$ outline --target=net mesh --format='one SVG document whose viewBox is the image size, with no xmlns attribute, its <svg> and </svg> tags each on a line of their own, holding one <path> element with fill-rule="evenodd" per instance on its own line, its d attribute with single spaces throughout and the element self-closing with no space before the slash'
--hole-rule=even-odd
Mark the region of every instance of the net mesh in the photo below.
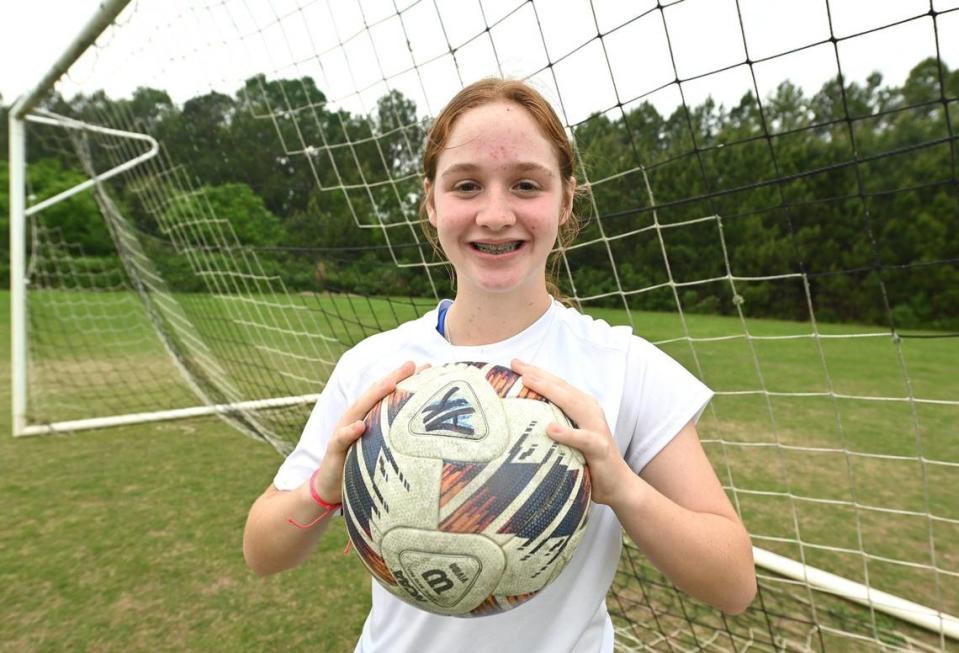
<svg viewBox="0 0 959 653">
<path fill-rule="evenodd" d="M 635 328 L 717 391 L 700 425 L 701 440 L 757 546 L 949 614 L 959 614 L 959 447 L 954 425 L 959 412 L 954 371 L 959 343 L 959 231 L 955 125 L 959 114 L 959 2 L 766 2 L 751 0 L 651 2 L 408 1 L 339 3 L 301 0 L 152 3 L 132 4 L 59 83 L 44 110 L 96 125 L 154 135 L 161 145 L 158 157 L 30 219 L 30 421 L 39 423 L 213 403 L 244 432 L 289 452 L 338 355 L 361 339 L 421 314 L 453 290 L 448 272 L 423 238 L 418 224 L 419 158 L 429 119 L 463 84 L 492 73 L 527 79 L 555 104 L 581 159 L 576 179 L 591 192 L 576 208 L 589 219 L 576 243 L 559 253 L 561 287 L 584 312 Z M 947 650 L 949 639 L 770 572 L 760 572 L 761 595 L 746 614 L 728 618 L 681 595 L 629 545 L 609 598 L 620 650 Z M 143 142 L 71 126 L 31 125 L 28 177 L 37 200 L 55 193 L 67 170 L 93 176 L 143 153 Z M 103 217 L 97 226 L 75 224 L 92 210 Z M 242 402 L 283 398 L 269 410 Z"/>
</svg>

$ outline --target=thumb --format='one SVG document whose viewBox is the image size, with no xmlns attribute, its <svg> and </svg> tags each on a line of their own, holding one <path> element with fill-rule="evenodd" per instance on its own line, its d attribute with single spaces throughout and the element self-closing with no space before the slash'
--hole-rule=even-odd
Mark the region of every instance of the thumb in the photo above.
<svg viewBox="0 0 959 653">
<path fill-rule="evenodd" d="M 330 446 L 336 453 L 345 454 L 351 445 L 362 435 L 365 430 L 365 423 L 361 420 L 357 420 L 340 427 L 335 430 L 330 442 Z"/>
</svg>

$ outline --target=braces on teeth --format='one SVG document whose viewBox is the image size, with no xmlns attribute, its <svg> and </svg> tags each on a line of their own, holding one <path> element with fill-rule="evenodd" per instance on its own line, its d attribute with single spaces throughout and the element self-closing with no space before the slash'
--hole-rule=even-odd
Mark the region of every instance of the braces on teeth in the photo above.
<svg viewBox="0 0 959 653">
<path fill-rule="evenodd" d="M 502 245 L 494 245 L 478 243 L 474 243 L 474 246 L 481 251 L 488 253 L 503 253 L 515 250 L 521 245 L 520 241 Z"/>
</svg>

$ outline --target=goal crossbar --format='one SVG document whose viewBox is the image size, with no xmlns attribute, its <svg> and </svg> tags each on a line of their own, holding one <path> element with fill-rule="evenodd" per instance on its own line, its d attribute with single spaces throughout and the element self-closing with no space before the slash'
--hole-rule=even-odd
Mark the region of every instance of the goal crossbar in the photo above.
<svg viewBox="0 0 959 653">
<path fill-rule="evenodd" d="M 211 405 L 203 405 L 179 409 L 134 413 L 105 417 L 74 420 L 27 426 L 20 432 L 14 435 L 21 437 L 52 434 L 143 423 L 165 421 L 212 415 L 225 415 L 240 411 L 273 409 L 313 403 L 319 398 L 319 394 L 304 395 L 245 401 Z"/>
</svg>

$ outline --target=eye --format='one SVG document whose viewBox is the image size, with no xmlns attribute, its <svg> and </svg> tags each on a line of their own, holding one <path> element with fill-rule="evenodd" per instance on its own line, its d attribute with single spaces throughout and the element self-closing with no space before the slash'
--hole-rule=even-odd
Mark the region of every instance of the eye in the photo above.
<svg viewBox="0 0 959 653">
<path fill-rule="evenodd" d="M 470 180 L 465 180 L 455 183 L 452 190 L 463 193 L 472 193 L 477 191 L 480 189 L 479 184 L 474 181 Z"/>
<path fill-rule="evenodd" d="M 540 186 L 535 182 L 531 180 L 521 180 L 515 184 L 514 188 L 522 192 L 534 192 L 540 190 Z"/>
</svg>

